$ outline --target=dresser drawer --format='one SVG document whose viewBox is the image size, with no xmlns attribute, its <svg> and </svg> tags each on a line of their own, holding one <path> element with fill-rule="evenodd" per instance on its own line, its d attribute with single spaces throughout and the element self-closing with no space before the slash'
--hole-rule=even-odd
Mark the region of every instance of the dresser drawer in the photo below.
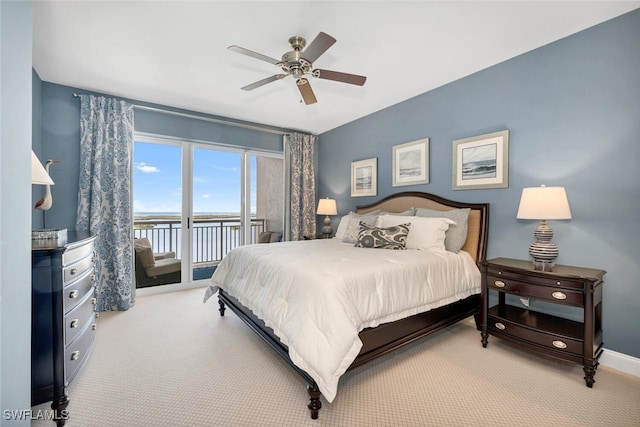
<svg viewBox="0 0 640 427">
<path fill-rule="evenodd" d="M 65 385 L 71 383 L 86 361 L 91 351 L 95 337 L 95 328 L 93 322 L 85 328 L 79 336 L 70 346 L 65 349 Z"/>
<path fill-rule="evenodd" d="M 584 302 L 584 293 L 580 290 L 576 290 L 563 288 L 549 284 L 549 286 L 532 283 L 527 279 L 527 282 L 518 281 L 505 275 L 495 275 L 489 274 L 487 277 L 487 286 L 492 289 L 503 292 L 551 301 L 557 303 L 578 306 L 582 306 Z"/>
<path fill-rule="evenodd" d="M 93 293 L 93 287 L 95 280 L 95 275 L 93 269 L 91 269 L 86 271 L 84 275 L 63 289 L 64 302 L 64 312 L 67 313 L 79 304 L 88 293 Z"/>
<path fill-rule="evenodd" d="M 63 278 L 64 286 L 68 286 L 72 282 L 83 275 L 86 271 L 93 268 L 93 264 L 94 258 L 92 252 L 90 255 L 86 257 L 76 261 L 75 263 L 68 265 L 63 268 Z"/>
<path fill-rule="evenodd" d="M 85 297 L 75 308 L 65 315 L 65 346 L 68 345 L 86 328 L 87 324 L 95 322 L 95 299 L 91 293 L 88 293 Z"/>
<path fill-rule="evenodd" d="M 66 250 L 62 256 L 62 262 L 64 266 L 72 264 L 88 256 L 94 256 L 94 245 L 93 241 L 90 243 L 71 248 Z"/>
<path fill-rule="evenodd" d="M 578 339 L 565 337 L 542 331 L 531 329 L 515 323 L 490 315 L 488 318 L 488 329 L 492 335 L 507 335 L 540 345 L 557 351 L 569 353 L 576 355 L 582 355 L 583 349 L 583 345 L 582 341 Z"/>
</svg>

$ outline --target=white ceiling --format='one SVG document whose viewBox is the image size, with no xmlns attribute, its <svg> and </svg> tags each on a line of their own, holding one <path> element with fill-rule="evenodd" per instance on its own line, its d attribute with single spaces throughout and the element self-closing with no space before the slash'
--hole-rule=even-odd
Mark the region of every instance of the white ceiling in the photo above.
<svg viewBox="0 0 640 427">
<path fill-rule="evenodd" d="M 404 1 L 346 1 L 210 1 L 149 1 L 127 2 L 103 1 L 35 1 L 33 9 L 33 65 L 42 80 L 103 93 L 290 129 L 321 133 L 599 23 L 640 7 L 640 1 L 501 1 Z M 308 77 L 319 103 L 308 106 L 302 103 L 293 78 L 289 77 L 248 92 L 239 89 L 244 85 L 281 72 L 277 66 L 225 49 L 234 44 L 277 59 L 290 49 L 287 39 L 294 35 L 306 37 L 308 44 L 321 30 L 337 38 L 337 43 L 313 63 L 315 67 L 368 76 L 366 84 L 362 87 Z"/>
</svg>

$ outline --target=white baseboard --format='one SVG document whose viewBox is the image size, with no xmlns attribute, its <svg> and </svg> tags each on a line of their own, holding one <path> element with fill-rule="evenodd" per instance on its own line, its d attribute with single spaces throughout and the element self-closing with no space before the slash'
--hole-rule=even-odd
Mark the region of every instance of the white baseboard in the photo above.
<svg viewBox="0 0 640 427">
<path fill-rule="evenodd" d="M 640 377 L 640 358 L 633 357 L 622 353 L 616 352 L 612 350 L 604 349 L 599 361 L 601 365 L 627 373 L 635 376 Z"/>
</svg>

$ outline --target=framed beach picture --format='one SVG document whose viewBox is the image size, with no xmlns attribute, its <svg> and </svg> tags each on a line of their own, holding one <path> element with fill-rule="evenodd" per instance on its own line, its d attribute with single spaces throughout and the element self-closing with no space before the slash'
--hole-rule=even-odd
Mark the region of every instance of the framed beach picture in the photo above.
<svg viewBox="0 0 640 427">
<path fill-rule="evenodd" d="M 351 162 L 351 197 L 370 196 L 375 196 L 377 193 L 377 158 L 373 158 L 364 160 Z"/>
<path fill-rule="evenodd" d="M 400 186 L 421 184 L 425 184 L 429 183 L 429 138 L 426 138 L 398 145 L 393 147 L 393 172 L 392 187 Z"/>
<path fill-rule="evenodd" d="M 508 160 L 509 130 L 468 138 L 453 141 L 452 190 L 476 189 L 508 188 Z"/>
</svg>

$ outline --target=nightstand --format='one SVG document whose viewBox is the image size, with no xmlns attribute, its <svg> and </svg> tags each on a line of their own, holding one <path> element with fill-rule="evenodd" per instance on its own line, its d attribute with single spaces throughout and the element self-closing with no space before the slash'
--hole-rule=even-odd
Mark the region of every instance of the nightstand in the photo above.
<svg viewBox="0 0 640 427">
<path fill-rule="evenodd" d="M 482 291 L 481 295 L 482 319 L 481 339 L 484 348 L 488 343 L 488 335 L 495 336 L 530 351 L 583 365 L 586 385 L 591 388 L 595 382 L 594 377 L 603 348 L 602 314 L 603 282 L 604 270 L 558 265 L 551 271 L 535 271 L 532 262 L 505 258 L 497 258 L 486 261 L 482 268 Z M 506 303 L 506 293 L 525 298 L 536 299 L 562 306 L 581 307 L 583 312 L 582 321 L 575 321 L 539 312 L 512 304 Z M 489 307 L 489 292 L 497 292 L 498 302 L 495 306 Z"/>
</svg>

